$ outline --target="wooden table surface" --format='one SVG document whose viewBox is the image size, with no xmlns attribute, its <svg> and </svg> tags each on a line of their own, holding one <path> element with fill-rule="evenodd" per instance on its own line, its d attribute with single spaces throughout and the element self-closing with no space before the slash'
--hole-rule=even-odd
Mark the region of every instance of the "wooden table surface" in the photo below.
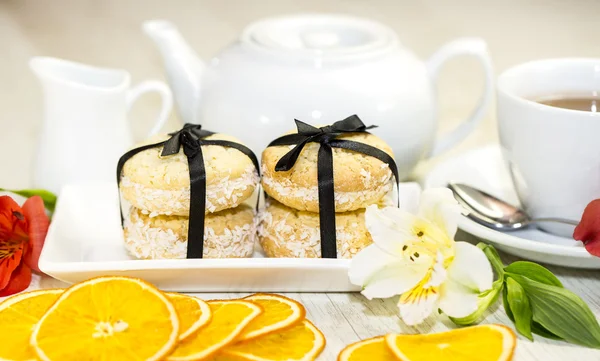
<svg viewBox="0 0 600 361">
<path fill-rule="evenodd" d="M 170 1 L 125 0 L 54 0 L 2 0 L 0 4 L 0 144 L 0 187 L 24 188 L 30 185 L 31 164 L 41 123 L 41 93 L 27 66 L 27 60 L 33 55 L 51 55 L 100 66 L 125 68 L 131 72 L 134 83 L 149 78 L 164 78 L 161 61 L 156 51 L 138 28 L 143 20 L 163 17 L 174 21 L 201 56 L 208 57 L 232 41 L 246 24 L 261 17 L 292 12 L 340 12 L 369 17 L 387 24 L 397 31 L 404 45 L 414 50 L 419 57 L 426 58 L 445 42 L 459 36 L 481 36 L 487 41 L 498 73 L 511 65 L 538 58 L 571 56 L 600 57 L 596 15 L 600 13 L 600 0 L 507 0 L 503 1 L 447 0 L 309 0 L 217 1 L 182 0 Z M 400 321 L 394 299 L 368 301 L 359 294 L 290 294 L 308 308 L 307 316 L 326 334 L 327 346 L 319 360 L 333 360 L 344 345 L 366 338 L 392 332 L 433 332 L 447 329 L 451 324 L 447 321 L 436 322 L 433 318 L 417 328 L 405 327 Z M 482 75 L 473 71 L 477 66 L 471 59 L 452 61 L 444 70 L 439 87 L 441 107 L 440 133 L 456 126 L 474 104 L 482 85 Z M 600 360 L 600 351 L 539 338 L 532 343 L 520 336 L 515 361 Z M 581 296 L 600 318 L 600 272 L 549 267 L 567 287 Z M 424 162 L 416 170 L 413 178 L 420 179 L 434 165 L 456 154 L 497 140 L 494 113 L 491 109 L 481 126 L 461 145 L 440 158 Z M 144 134 L 147 127 L 146 119 L 153 119 L 158 107 L 156 99 L 140 100 L 132 115 L 135 134 Z M 487 317 L 486 321 L 511 325 L 500 305 Z M 43 278 L 32 287 L 50 287 L 63 285 L 55 280 Z M 204 298 L 237 298 L 240 294 L 200 294 Z M 175 128 L 178 123 L 173 114 L 168 127 Z M 505 263 L 515 259 L 502 254 Z M 471 237 L 461 233 L 459 240 Z"/>
</svg>

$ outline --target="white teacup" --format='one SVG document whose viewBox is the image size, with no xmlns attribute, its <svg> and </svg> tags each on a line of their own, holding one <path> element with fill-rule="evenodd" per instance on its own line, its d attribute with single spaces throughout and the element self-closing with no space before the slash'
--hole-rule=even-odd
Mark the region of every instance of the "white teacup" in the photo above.
<svg viewBox="0 0 600 361">
<path fill-rule="evenodd" d="M 509 69 L 500 75 L 497 86 L 498 94 L 497 110 L 500 140 L 504 157 L 523 206 L 532 217 L 560 217 L 578 221 L 586 205 L 592 200 L 600 197 L 600 113 L 567 109 L 540 104 L 534 100 L 555 96 L 591 96 L 600 93 L 600 59 L 565 58 L 535 61 L 522 64 Z M 552 233 L 570 237 L 574 227 L 546 223 L 539 226 Z"/>
</svg>

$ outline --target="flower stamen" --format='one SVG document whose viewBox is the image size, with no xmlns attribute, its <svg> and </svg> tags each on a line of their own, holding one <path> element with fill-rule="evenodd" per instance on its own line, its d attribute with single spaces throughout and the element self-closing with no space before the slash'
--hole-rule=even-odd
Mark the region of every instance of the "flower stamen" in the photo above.
<svg viewBox="0 0 600 361">
<path fill-rule="evenodd" d="M 8 240 L 0 244 L 0 259 L 7 258 L 11 257 L 12 256 L 19 251 L 22 245 L 22 241 L 12 240 Z"/>
</svg>

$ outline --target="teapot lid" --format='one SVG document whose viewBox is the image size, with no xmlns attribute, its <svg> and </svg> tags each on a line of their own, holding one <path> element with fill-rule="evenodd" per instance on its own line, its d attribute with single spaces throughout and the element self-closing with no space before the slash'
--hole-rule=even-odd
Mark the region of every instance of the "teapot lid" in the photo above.
<svg viewBox="0 0 600 361">
<path fill-rule="evenodd" d="M 242 42 L 261 48 L 295 55 L 324 58 L 344 58 L 355 55 L 364 55 L 384 51 L 397 45 L 397 37 L 391 29 L 374 21 L 350 16 L 317 14 L 306 14 L 263 19 L 249 25 L 243 32 L 241 38 Z"/>
</svg>

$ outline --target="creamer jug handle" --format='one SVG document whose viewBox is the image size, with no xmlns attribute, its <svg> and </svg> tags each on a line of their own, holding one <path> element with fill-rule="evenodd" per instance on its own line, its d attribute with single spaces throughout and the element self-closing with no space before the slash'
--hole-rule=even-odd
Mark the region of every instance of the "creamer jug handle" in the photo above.
<svg viewBox="0 0 600 361">
<path fill-rule="evenodd" d="M 430 156 L 435 156 L 449 149 L 461 141 L 476 128 L 476 127 L 483 119 L 489 107 L 493 94 L 494 72 L 491 60 L 484 40 L 477 38 L 460 38 L 443 45 L 426 63 L 431 78 L 434 83 L 437 81 L 439 71 L 447 61 L 455 57 L 463 55 L 468 55 L 473 56 L 478 59 L 483 68 L 485 77 L 483 93 L 476 107 L 468 117 L 462 123 L 449 133 L 436 140 L 429 155 Z"/>
<path fill-rule="evenodd" d="M 153 126 L 148 134 L 148 137 L 155 135 L 161 130 L 168 119 L 173 106 L 173 95 L 168 85 L 161 81 L 155 80 L 149 80 L 141 83 L 129 90 L 127 94 L 127 106 L 129 111 L 137 99 L 148 92 L 156 92 L 161 96 L 162 106 L 158 116 Z"/>
</svg>

